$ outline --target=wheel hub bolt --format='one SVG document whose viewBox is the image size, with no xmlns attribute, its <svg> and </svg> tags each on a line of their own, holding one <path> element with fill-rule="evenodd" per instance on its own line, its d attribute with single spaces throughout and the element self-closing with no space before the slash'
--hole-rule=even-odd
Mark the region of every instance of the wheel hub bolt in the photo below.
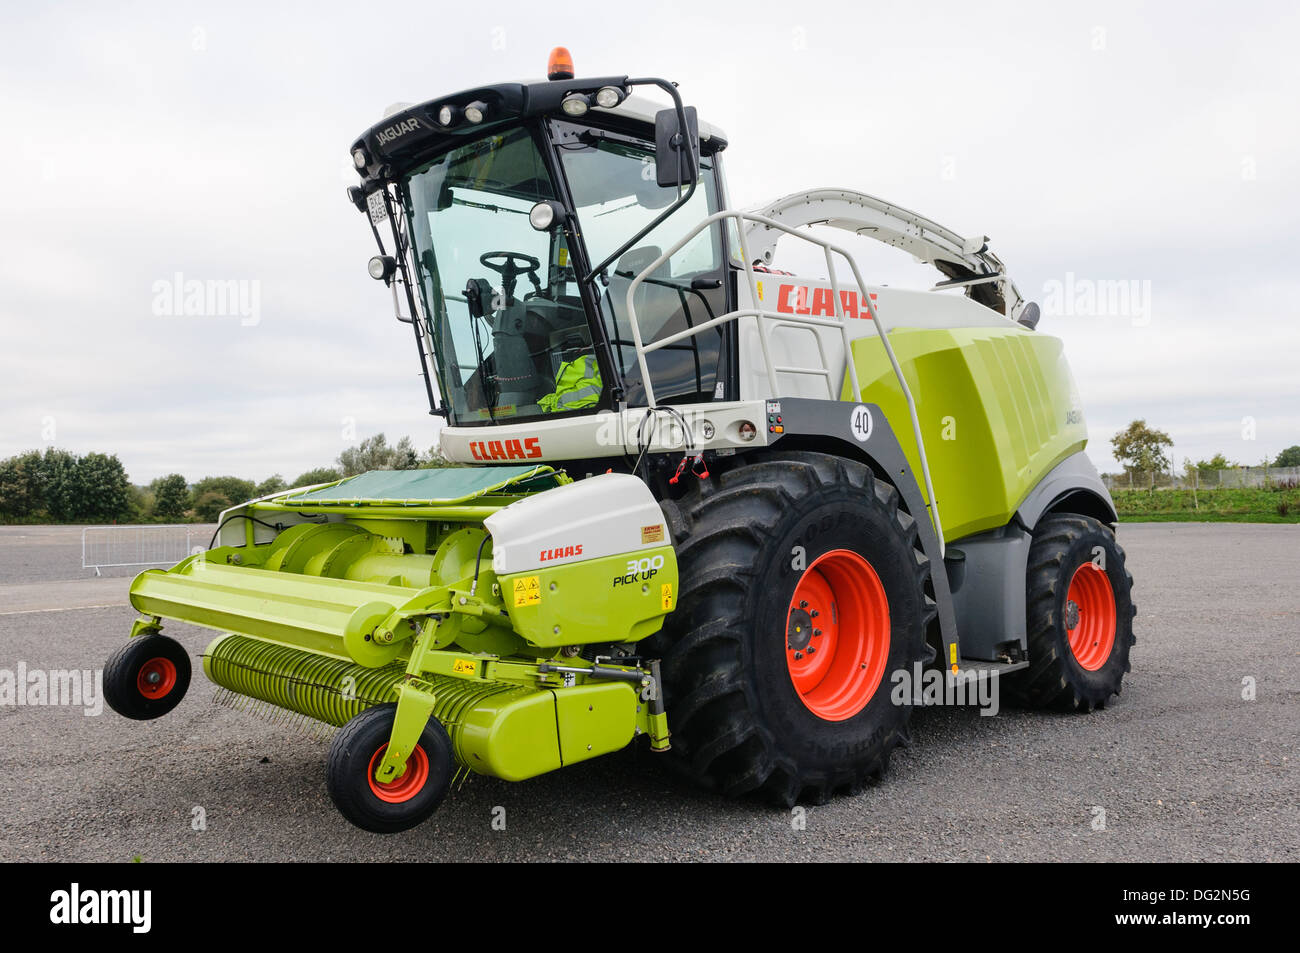
<svg viewBox="0 0 1300 953">
<path fill-rule="evenodd" d="M 794 656 L 796 660 L 798 660 L 803 658 L 803 656 L 802 652 L 800 652 L 796 651 Z"/>
<path fill-rule="evenodd" d="M 808 608 L 808 602 L 805 600 L 801 600 L 799 604 L 799 608 L 804 609 Z"/>
<path fill-rule="evenodd" d="M 814 654 L 816 650 L 815 646 L 809 646 L 806 652 L 810 655 Z"/>
<path fill-rule="evenodd" d="M 157 671 L 151 671 L 146 676 L 146 681 L 152 684 L 157 684 L 161 681 L 161 677 Z"/>
<path fill-rule="evenodd" d="M 815 637 L 819 637 L 823 634 L 822 630 L 818 629 L 814 629 L 813 634 Z"/>
</svg>

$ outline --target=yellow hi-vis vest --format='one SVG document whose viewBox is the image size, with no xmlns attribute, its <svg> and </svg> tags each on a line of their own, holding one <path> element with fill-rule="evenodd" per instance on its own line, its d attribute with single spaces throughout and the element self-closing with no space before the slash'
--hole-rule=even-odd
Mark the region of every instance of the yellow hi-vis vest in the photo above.
<svg viewBox="0 0 1300 953">
<path fill-rule="evenodd" d="M 573 360 L 562 363 L 556 376 L 554 392 L 540 397 L 537 404 L 546 412 L 560 412 L 594 406 L 598 403 L 602 388 L 602 384 L 596 360 L 593 355 L 584 355 Z"/>
</svg>

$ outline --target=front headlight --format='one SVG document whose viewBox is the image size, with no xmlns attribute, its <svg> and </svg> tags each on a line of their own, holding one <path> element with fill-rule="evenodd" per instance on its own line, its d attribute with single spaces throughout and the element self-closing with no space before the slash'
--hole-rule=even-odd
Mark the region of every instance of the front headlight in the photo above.
<svg viewBox="0 0 1300 953">
<path fill-rule="evenodd" d="M 585 114 L 589 108 L 589 102 L 588 97 L 582 94 L 571 94 L 565 97 L 561 104 L 562 110 L 568 115 L 572 117 L 579 117 Z"/>
</svg>

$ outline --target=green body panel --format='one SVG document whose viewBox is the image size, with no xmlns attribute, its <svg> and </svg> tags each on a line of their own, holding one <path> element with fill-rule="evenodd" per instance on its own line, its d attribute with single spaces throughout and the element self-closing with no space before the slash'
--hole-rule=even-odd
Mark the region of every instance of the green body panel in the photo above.
<svg viewBox="0 0 1300 953">
<path fill-rule="evenodd" d="M 888 335 L 915 402 L 945 537 L 949 541 L 1006 524 L 1039 480 L 1064 458 L 1085 448 L 1087 432 L 1074 383 L 1058 339 L 1019 327 L 895 330 Z M 880 406 L 918 476 L 922 472 L 906 402 L 879 338 L 870 336 L 853 341 L 852 352 L 862 392 L 858 399 Z M 846 382 L 844 399 L 855 400 Z"/>
<path fill-rule="evenodd" d="M 514 629 L 535 646 L 553 647 L 606 641 L 633 642 L 657 631 L 675 604 L 678 579 L 675 555 L 671 546 L 636 552 L 637 561 L 645 567 L 643 571 L 629 572 L 629 557 L 625 555 L 593 559 L 501 577 L 501 586 Z"/>
<path fill-rule="evenodd" d="M 626 682 L 582 685 L 581 690 L 555 691 L 556 712 L 561 754 L 564 764 L 570 764 L 622 749 L 628 744 L 637 721 L 637 698 L 635 692 Z"/>
<path fill-rule="evenodd" d="M 528 779 L 563 766 L 557 729 L 554 692 L 513 686 L 482 692 L 466 681 L 459 691 L 469 698 L 456 697 L 457 707 L 463 708 L 461 720 L 451 724 L 453 748 L 458 761 L 477 773 L 514 781 Z"/>
<path fill-rule="evenodd" d="M 625 683 L 592 683 L 551 690 L 514 689 L 468 707 L 452 739 L 458 760 L 476 772 L 508 780 L 523 780 L 564 766 L 622 749 L 633 739 L 637 726 L 635 691 Z"/>
</svg>

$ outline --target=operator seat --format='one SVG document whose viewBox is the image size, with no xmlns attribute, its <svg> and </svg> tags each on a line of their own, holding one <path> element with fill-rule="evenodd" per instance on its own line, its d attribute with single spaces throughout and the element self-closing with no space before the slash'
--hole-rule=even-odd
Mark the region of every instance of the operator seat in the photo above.
<svg viewBox="0 0 1300 953">
<path fill-rule="evenodd" d="M 643 344 L 683 331 L 713 316 L 702 295 L 692 289 L 689 281 L 679 280 L 670 284 L 671 273 L 666 262 L 645 278 L 634 294 L 634 304 Z M 712 393 L 722 331 L 716 330 L 646 354 L 647 364 L 658 393 L 668 394 Z M 641 376 L 626 310 L 627 291 L 634 277 L 663 254 L 659 247 L 648 245 L 628 251 L 619 259 L 602 303 L 602 308 L 623 374 L 629 400 L 641 400 Z"/>
<path fill-rule="evenodd" d="M 660 336 L 664 326 L 681 307 L 679 291 L 657 283 L 667 281 L 671 278 L 669 263 L 665 262 L 642 281 L 633 298 L 639 328 L 643 342 L 649 342 Z M 625 303 L 627 290 L 634 278 L 662 254 L 662 248 L 650 245 L 629 250 L 618 260 L 609 288 L 622 330 L 626 331 L 625 337 L 630 341 L 632 337 Z"/>
</svg>

